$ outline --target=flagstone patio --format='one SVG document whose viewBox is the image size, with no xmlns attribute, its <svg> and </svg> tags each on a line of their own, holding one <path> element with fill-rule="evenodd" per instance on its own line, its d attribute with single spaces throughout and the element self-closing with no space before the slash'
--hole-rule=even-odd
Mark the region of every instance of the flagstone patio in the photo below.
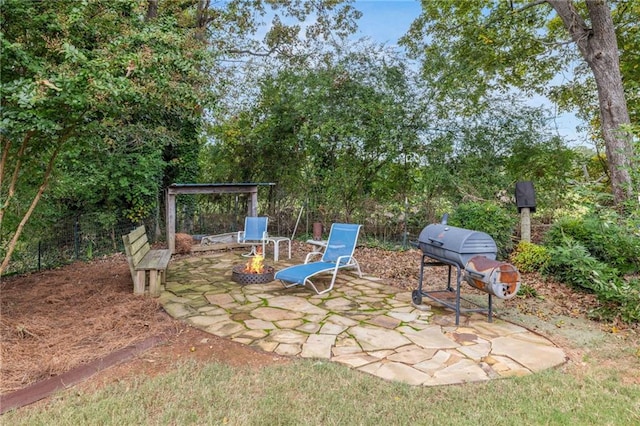
<svg viewBox="0 0 640 426">
<path fill-rule="evenodd" d="M 334 289 L 327 294 L 319 295 L 304 287 L 285 289 L 278 280 L 267 284 L 239 285 L 231 280 L 232 267 L 247 261 L 239 253 L 231 251 L 203 253 L 198 257 L 173 260 L 169 267 L 166 285 L 159 299 L 164 309 L 172 316 L 212 334 L 282 355 L 329 360 L 384 379 L 429 386 L 481 381 L 504 377 L 527 375 L 563 364 L 567 358 L 563 350 L 547 339 L 525 328 L 494 317 L 490 324 L 485 315 L 476 313 L 460 316 L 460 326 L 455 326 L 455 313 L 427 300 L 417 307 L 412 304 L 410 292 L 386 284 L 380 279 L 369 276 L 359 277 L 345 270 L 339 273 Z M 282 260 L 275 265 L 276 270 L 299 262 Z"/>
</svg>

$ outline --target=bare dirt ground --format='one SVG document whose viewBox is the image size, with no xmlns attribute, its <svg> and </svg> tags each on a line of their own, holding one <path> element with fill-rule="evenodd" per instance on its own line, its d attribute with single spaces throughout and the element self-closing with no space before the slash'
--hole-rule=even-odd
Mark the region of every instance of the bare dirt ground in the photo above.
<svg viewBox="0 0 640 426">
<path fill-rule="evenodd" d="M 269 364 L 290 362 L 287 358 L 264 352 L 194 329 L 168 316 L 154 299 L 132 295 L 132 282 L 125 257 L 120 254 L 86 263 L 79 262 L 53 270 L 2 279 L 0 284 L 1 298 L 0 330 L 2 339 L 1 356 L 0 394 L 5 395 L 47 378 L 59 375 L 125 347 L 155 336 L 162 336 L 162 342 L 138 356 L 99 373 L 91 378 L 92 384 L 104 384 L 140 374 L 153 375 L 167 370 L 177 361 L 187 359 L 221 362 L 236 366 L 258 367 Z M 631 329 L 621 324 L 606 324 L 591 322 L 586 318 L 587 311 L 596 304 L 594 296 L 574 292 L 564 286 L 543 280 L 533 275 L 523 275 L 523 282 L 535 291 L 538 297 L 518 298 L 505 302 L 503 309 L 538 320 L 552 329 L 561 327 L 557 318 L 576 318 L 602 333 L 622 333 L 637 337 L 637 329 Z M 365 273 L 385 279 L 389 284 L 406 289 L 416 289 L 421 255 L 419 251 L 390 252 L 379 249 L 359 248 L 356 253 Z M 309 247 L 295 243 L 294 256 L 301 259 Z"/>
</svg>

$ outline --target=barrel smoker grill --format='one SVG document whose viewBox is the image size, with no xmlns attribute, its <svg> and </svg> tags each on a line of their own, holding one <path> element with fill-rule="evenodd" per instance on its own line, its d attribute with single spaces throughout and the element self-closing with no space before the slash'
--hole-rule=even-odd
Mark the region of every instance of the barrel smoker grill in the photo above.
<svg viewBox="0 0 640 426">
<path fill-rule="evenodd" d="M 492 296 L 504 299 L 510 299 L 517 294 L 520 284 L 520 275 L 517 269 L 508 263 L 495 260 L 497 253 L 497 247 L 493 239 L 486 233 L 459 228 L 447 225 L 445 216 L 442 223 L 428 225 L 422 230 L 417 244 L 423 253 L 421 262 L 418 288 L 412 292 L 412 300 L 414 304 L 420 305 L 424 296 L 454 310 L 456 314 L 456 325 L 459 325 L 459 317 L 461 312 L 486 312 L 488 316 L 488 321 L 492 322 Z M 423 279 L 425 267 L 448 266 L 448 279 L 446 289 L 442 289 L 427 291 L 423 288 Z M 463 280 L 475 288 L 487 293 L 488 297 L 487 307 L 482 307 L 471 301 L 461 298 L 461 284 Z M 450 297 L 454 291 L 452 284 L 452 268 L 456 268 L 456 279 L 455 298 Z M 466 304 L 473 307 L 461 307 L 461 299 Z"/>
</svg>

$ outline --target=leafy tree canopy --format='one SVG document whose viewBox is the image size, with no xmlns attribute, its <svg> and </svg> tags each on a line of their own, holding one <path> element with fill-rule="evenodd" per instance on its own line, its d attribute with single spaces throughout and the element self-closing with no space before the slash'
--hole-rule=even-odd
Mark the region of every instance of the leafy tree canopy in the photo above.
<svg viewBox="0 0 640 426">
<path fill-rule="evenodd" d="M 531 93 L 541 93 L 557 100 L 560 106 L 570 109 L 578 108 L 593 119 L 594 128 L 602 132 L 614 198 L 618 204 L 634 197 L 638 190 L 632 181 L 629 169 L 633 168 L 630 158 L 634 157 L 630 134 L 623 129 L 630 121 L 624 92 L 635 88 L 634 82 L 623 87 L 623 77 L 637 73 L 635 56 L 637 32 L 638 8 L 625 1 L 588 1 L 574 0 L 510 1 L 484 0 L 480 1 L 426 0 L 421 3 L 423 11 L 402 41 L 413 56 L 422 60 L 423 78 L 439 90 L 437 99 L 451 104 L 452 110 L 467 115 L 492 106 L 487 94 L 507 94 L 515 88 Z M 568 80 L 566 85 L 552 83 L 561 75 Z M 593 112 L 599 113 L 596 121 Z M 617 34 L 622 42 L 617 44 Z"/>
</svg>

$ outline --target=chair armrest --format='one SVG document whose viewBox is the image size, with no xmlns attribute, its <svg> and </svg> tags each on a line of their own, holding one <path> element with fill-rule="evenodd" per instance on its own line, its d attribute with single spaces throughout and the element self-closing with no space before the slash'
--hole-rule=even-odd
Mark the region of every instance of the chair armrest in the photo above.
<svg viewBox="0 0 640 426">
<path fill-rule="evenodd" d="M 309 263 L 309 262 L 314 256 L 318 256 L 318 255 L 322 256 L 323 254 L 323 252 L 314 251 L 307 254 L 304 262 L 305 264 Z"/>
<path fill-rule="evenodd" d="M 336 261 L 336 265 L 340 266 L 343 265 L 347 265 L 350 263 L 351 259 L 353 259 L 353 256 L 345 255 L 341 256 L 339 256 Z M 342 263 L 343 259 L 347 259 L 345 263 L 343 264 Z"/>
</svg>

